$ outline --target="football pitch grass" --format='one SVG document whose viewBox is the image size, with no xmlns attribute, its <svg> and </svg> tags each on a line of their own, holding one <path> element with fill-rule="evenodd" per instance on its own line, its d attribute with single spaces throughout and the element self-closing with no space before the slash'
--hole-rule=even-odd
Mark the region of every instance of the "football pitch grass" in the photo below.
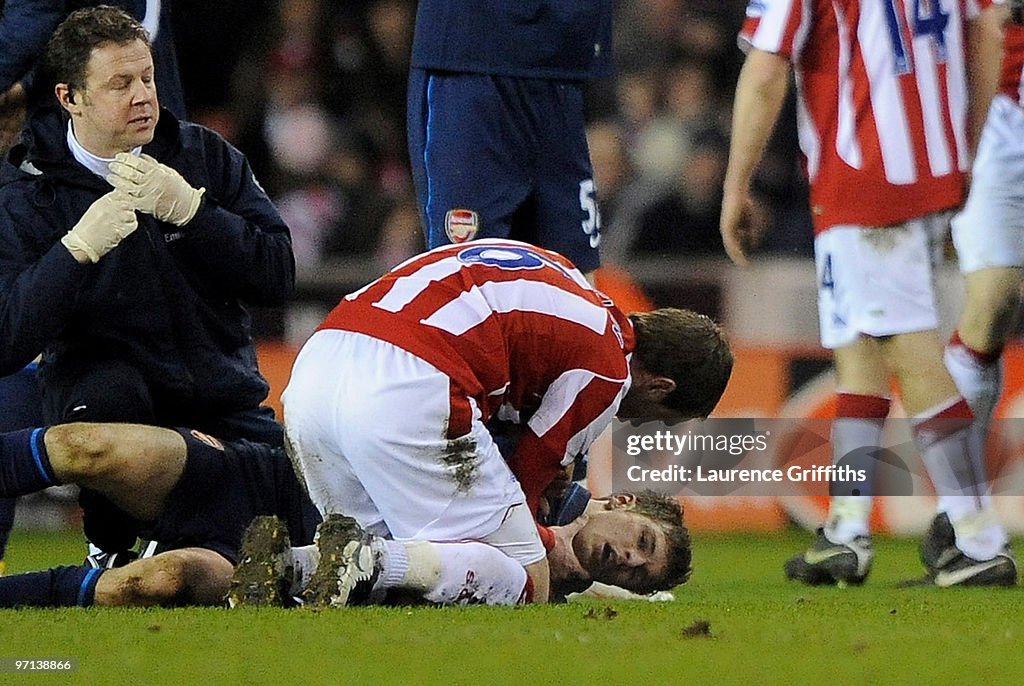
<svg viewBox="0 0 1024 686">
<path fill-rule="evenodd" d="M 780 573 L 783 559 L 810 543 L 810 534 L 793 532 L 777 535 L 695 536 L 695 575 L 671 603 L 591 600 L 559 606 L 515 608 L 353 608 L 330 611 L 193 609 L 81 609 L 0 611 L 0 658 L 78 659 L 76 673 L 0 673 L 0 683 L 191 684 L 538 684 L 632 683 L 639 684 L 957 684 L 1024 684 L 1024 589 L 974 589 L 896 588 L 898 580 L 920 573 L 915 540 L 877 539 L 873 575 L 863 588 L 809 588 L 786 582 Z M 83 546 L 79 535 L 16 532 L 8 555 L 14 573 L 79 559 Z"/>
</svg>

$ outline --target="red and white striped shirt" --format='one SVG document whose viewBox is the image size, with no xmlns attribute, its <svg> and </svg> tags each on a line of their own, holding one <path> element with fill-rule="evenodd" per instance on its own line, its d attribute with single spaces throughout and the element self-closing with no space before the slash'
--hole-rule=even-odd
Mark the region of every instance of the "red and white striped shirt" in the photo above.
<svg viewBox="0 0 1024 686">
<path fill-rule="evenodd" d="M 967 128 L 968 98 L 965 58 L 965 22 L 973 19 L 991 0 L 750 0 L 740 39 L 758 49 L 788 57 L 794 67 L 798 92 L 798 123 L 800 144 L 811 185 L 811 207 L 817 233 L 835 225 L 886 226 L 956 206 L 963 201 L 964 175 L 970 164 Z"/>
<path fill-rule="evenodd" d="M 1024 26 L 1011 24 L 1006 29 L 1000 86 L 1000 92 L 1008 96 L 1020 106 L 1024 106 Z"/>
<path fill-rule="evenodd" d="M 587 450 L 609 424 L 630 384 L 629 357 L 634 345 L 632 325 L 610 300 L 591 287 L 581 273 L 563 256 L 527 244 L 504 240 L 482 240 L 464 244 L 443 246 L 405 262 L 380 279 L 344 298 L 319 327 L 360 333 L 395 344 L 438 368 L 454 381 L 452 412 L 448 433 L 451 438 L 467 434 L 470 424 L 465 397 L 473 397 L 486 420 L 493 416 L 529 426 L 510 462 L 532 505 L 559 469 Z"/>
</svg>

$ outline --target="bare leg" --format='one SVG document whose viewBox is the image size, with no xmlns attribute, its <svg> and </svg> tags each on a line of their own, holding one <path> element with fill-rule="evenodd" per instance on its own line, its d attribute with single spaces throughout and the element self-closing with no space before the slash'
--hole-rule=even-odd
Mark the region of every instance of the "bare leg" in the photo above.
<svg viewBox="0 0 1024 686">
<path fill-rule="evenodd" d="M 132 516 L 145 521 L 154 520 L 162 510 L 167 496 L 183 474 L 187 450 L 183 438 L 173 430 L 150 426 L 127 424 L 72 423 L 48 428 L 44 440 L 50 463 L 57 478 L 64 483 L 73 483 L 101 493 Z"/>
<path fill-rule="evenodd" d="M 889 370 L 885 363 L 877 341 L 869 337 L 861 336 L 853 343 L 842 348 L 835 349 L 833 353 L 837 379 L 838 391 L 866 396 L 883 397 L 889 396 Z"/>
<path fill-rule="evenodd" d="M 227 593 L 233 571 L 233 565 L 218 553 L 203 548 L 185 548 L 134 561 L 124 567 L 106 570 L 96 584 L 94 604 L 98 606 L 176 606 L 191 605 L 212 606 L 221 605 Z"/>
<path fill-rule="evenodd" d="M 944 344 L 934 330 L 895 335 L 879 341 L 886 360 L 899 381 L 904 406 L 909 417 L 919 415 L 954 397 L 959 397 L 959 392 L 943 361 Z"/>
<path fill-rule="evenodd" d="M 548 602 L 550 593 L 550 574 L 547 558 L 527 566 L 526 570 L 533 584 L 533 602 L 542 604 Z"/>
<path fill-rule="evenodd" d="M 1017 267 L 983 269 L 965 275 L 966 295 L 965 309 L 958 325 L 959 334 L 964 343 L 973 349 L 986 353 L 992 353 L 1000 350 L 1008 338 L 1021 303 L 1021 284 L 1024 277 L 1024 269 Z"/>
</svg>

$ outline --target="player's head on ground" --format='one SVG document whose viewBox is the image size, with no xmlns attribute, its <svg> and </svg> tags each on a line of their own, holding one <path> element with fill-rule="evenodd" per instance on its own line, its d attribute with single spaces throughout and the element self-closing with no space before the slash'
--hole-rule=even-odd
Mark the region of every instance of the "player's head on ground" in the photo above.
<svg viewBox="0 0 1024 686">
<path fill-rule="evenodd" d="M 643 594 L 669 589 L 684 583 L 690 575 L 692 554 L 690 536 L 684 523 L 682 506 L 673 498 L 647 491 L 639 493 L 620 492 L 606 498 L 593 500 L 587 510 L 587 521 L 572 538 L 573 552 L 592 580 Z"/>
<path fill-rule="evenodd" d="M 86 150 L 101 157 L 112 157 L 118 152 L 125 152 L 152 141 L 159 112 L 151 45 L 147 32 L 141 24 L 120 8 L 102 5 L 73 11 L 57 28 L 49 41 L 44 59 L 46 75 L 53 83 L 58 102 L 70 116 L 76 138 Z"/>
<path fill-rule="evenodd" d="M 618 413 L 620 419 L 658 419 L 671 422 L 708 416 L 721 398 L 732 372 L 733 358 L 727 339 L 719 326 L 708 317 L 685 309 L 663 308 L 648 312 L 634 313 L 629 316 L 635 331 L 636 343 L 631 364 L 632 386 L 620 405 Z"/>
</svg>

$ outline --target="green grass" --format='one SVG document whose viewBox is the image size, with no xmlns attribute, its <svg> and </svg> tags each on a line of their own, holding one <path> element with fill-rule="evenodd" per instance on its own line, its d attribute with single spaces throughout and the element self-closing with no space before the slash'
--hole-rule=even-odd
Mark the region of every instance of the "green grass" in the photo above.
<svg viewBox="0 0 1024 686">
<path fill-rule="evenodd" d="M 914 540 L 876 540 L 876 565 L 869 583 L 862 588 L 812 589 L 783 582 L 780 562 L 811 540 L 805 533 L 774 536 L 699 536 L 696 541 L 695 575 L 673 603 L 591 601 L 553 607 L 437 609 L 359 608 L 319 612 L 293 610 L 231 611 L 224 609 L 137 610 L 86 609 L 0 611 L 0 656 L 77 657 L 76 675 L 0 674 L 0 683 L 48 682 L 102 684 L 532 684 L 624 683 L 649 684 L 957 684 L 1018 684 L 1024 682 L 1024 590 L 895 588 L 897 580 L 920 572 Z M 21 533 L 12 541 L 9 560 L 17 572 L 79 558 L 82 545 L 78 536 Z M 684 630 L 702 619 L 710 624 L 710 636 L 688 637 Z"/>
</svg>

